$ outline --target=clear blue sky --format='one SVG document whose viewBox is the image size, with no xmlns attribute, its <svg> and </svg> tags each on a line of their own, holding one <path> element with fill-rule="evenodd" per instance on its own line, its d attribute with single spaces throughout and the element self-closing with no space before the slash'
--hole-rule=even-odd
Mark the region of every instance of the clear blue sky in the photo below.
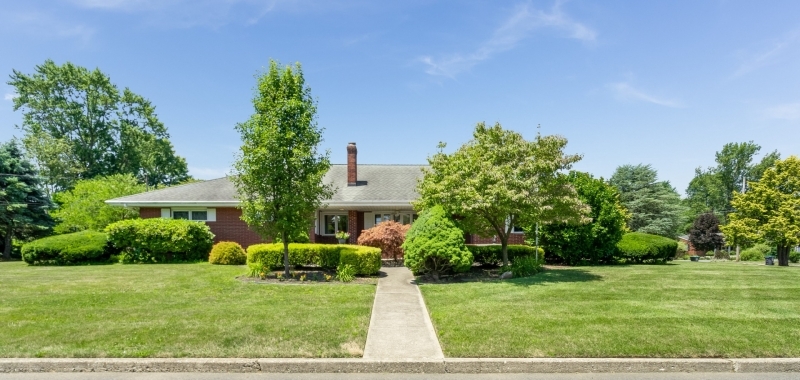
<svg viewBox="0 0 800 380">
<path fill-rule="evenodd" d="M 765 152 L 777 149 L 784 156 L 800 153 L 800 1 L 414 1 L 107 0 L 37 1 L 4 1 L 0 9 L 0 71 L 6 79 L 0 83 L 0 141 L 19 135 L 20 113 L 12 111 L 13 89 L 5 83 L 13 68 L 29 74 L 47 58 L 103 70 L 119 87 L 127 87 L 153 101 L 179 155 L 186 157 L 192 175 L 207 180 L 227 173 L 240 142 L 233 125 L 250 117 L 254 75 L 272 58 L 285 63 L 302 62 L 306 79 L 319 103 L 318 121 L 334 163 L 344 163 L 346 142 L 358 142 L 360 163 L 425 163 L 439 141 L 447 142 L 450 151 L 469 139 L 476 121 L 496 122 L 532 138 L 539 123 L 543 134 L 561 134 L 569 139 L 568 151 L 585 155 L 575 168 L 608 178 L 619 164 L 652 164 L 682 195 L 696 167 L 713 165 L 714 154 L 724 143 L 754 140 Z"/>
</svg>

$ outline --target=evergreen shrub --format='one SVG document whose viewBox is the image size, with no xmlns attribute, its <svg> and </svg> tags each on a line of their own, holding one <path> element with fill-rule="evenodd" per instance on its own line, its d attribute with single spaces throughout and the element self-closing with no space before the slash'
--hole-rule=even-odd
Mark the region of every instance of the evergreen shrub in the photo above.
<svg viewBox="0 0 800 380">
<path fill-rule="evenodd" d="M 70 265 L 97 262 L 108 262 L 112 252 L 105 233 L 87 230 L 79 232 L 48 237 L 32 241 L 23 245 L 21 251 L 23 260 L 32 265 Z"/>
<path fill-rule="evenodd" d="M 243 265 L 246 261 L 246 253 L 239 243 L 224 241 L 214 245 L 209 255 L 209 261 L 211 264 L 228 265 Z"/>
<path fill-rule="evenodd" d="M 646 262 L 657 263 L 663 263 L 674 258 L 677 247 L 677 241 L 661 236 L 637 232 L 626 233 L 617 245 L 619 258 L 631 263 L 642 263 Z"/>
<path fill-rule="evenodd" d="M 486 245 L 471 245 L 466 245 L 467 249 L 472 253 L 474 261 L 486 265 L 502 265 L 502 246 L 498 244 Z M 508 245 L 507 250 L 509 261 L 513 262 L 516 257 L 532 256 L 535 260 L 536 254 L 536 247 L 524 245 Z M 539 252 L 538 256 L 540 260 L 544 258 L 544 251 L 542 247 L 539 247 Z"/>
<path fill-rule="evenodd" d="M 213 234 L 205 223 L 201 222 L 185 220 L 156 218 L 127 220 L 114 223 L 106 227 L 108 239 L 114 247 L 120 251 L 121 261 L 125 263 L 154 263 L 200 261 L 208 260 L 208 256 L 213 244 Z"/>
<path fill-rule="evenodd" d="M 289 248 L 289 264 L 295 266 L 315 265 L 328 269 L 337 268 L 341 263 L 350 264 L 354 267 L 356 274 L 367 275 L 378 273 L 381 265 L 381 252 L 379 248 L 351 245 L 315 244 L 300 244 L 290 243 Z M 283 243 L 273 243 L 269 244 L 257 244 L 247 247 L 247 263 L 259 263 L 274 270 L 283 268 Z"/>
<path fill-rule="evenodd" d="M 436 277 L 441 273 L 451 272 L 464 272 L 469 270 L 473 262 L 473 256 L 464 243 L 464 233 L 448 217 L 443 209 L 439 206 L 435 206 L 422 212 L 417 220 L 412 225 L 406 236 L 406 239 L 402 247 L 405 253 L 404 263 L 414 274 L 425 274 L 429 273 Z"/>
</svg>

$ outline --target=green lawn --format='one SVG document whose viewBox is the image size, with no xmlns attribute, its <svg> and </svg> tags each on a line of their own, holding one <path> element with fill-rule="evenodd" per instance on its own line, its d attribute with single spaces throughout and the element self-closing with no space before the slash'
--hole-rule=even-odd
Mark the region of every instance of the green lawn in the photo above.
<svg viewBox="0 0 800 380">
<path fill-rule="evenodd" d="M 453 357 L 800 357 L 800 267 L 770 267 L 729 262 L 680 262 L 675 264 L 568 268 L 548 270 L 531 278 L 489 283 L 423 284 L 421 288 L 445 354 Z"/>
<path fill-rule="evenodd" d="M 112 265 L 60 267 L 31 267 L 19 262 L 0 262 L 0 357 L 337 357 L 360 356 L 365 343 L 375 289 L 375 285 L 268 285 L 239 282 L 234 277 L 245 273 L 245 266 L 213 266 L 208 264 Z"/>
</svg>

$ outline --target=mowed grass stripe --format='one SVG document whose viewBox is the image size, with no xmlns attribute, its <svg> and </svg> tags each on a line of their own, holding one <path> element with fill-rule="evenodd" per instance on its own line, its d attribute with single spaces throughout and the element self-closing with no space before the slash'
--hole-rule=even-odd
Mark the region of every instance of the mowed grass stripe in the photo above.
<svg viewBox="0 0 800 380">
<path fill-rule="evenodd" d="M 587 267 L 548 270 L 531 278 L 497 282 L 449 284 L 423 284 L 421 288 L 445 354 L 451 357 L 800 357 L 800 267 L 778 268 L 726 262 L 701 263 L 679 262 L 667 265 Z"/>
<path fill-rule="evenodd" d="M 240 282 L 234 278 L 245 273 L 244 266 L 214 266 L 207 264 L 122 265 L 55 267 L 31 267 L 19 262 L 0 263 L 0 357 L 342 357 L 359 356 L 364 347 L 375 289 L 375 285 L 266 285 Z"/>
</svg>

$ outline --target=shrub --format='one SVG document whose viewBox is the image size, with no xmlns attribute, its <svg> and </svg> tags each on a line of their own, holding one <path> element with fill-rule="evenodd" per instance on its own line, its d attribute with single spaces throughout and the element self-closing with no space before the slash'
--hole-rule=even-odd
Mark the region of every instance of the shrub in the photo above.
<svg viewBox="0 0 800 380">
<path fill-rule="evenodd" d="M 298 266 L 313 265 L 331 269 L 336 267 L 343 263 L 352 265 L 357 274 L 366 275 L 377 273 L 381 265 L 381 251 L 377 248 L 352 245 L 312 244 L 297 244 L 291 243 L 289 247 L 289 259 L 290 265 Z M 283 244 L 257 244 L 247 247 L 247 263 L 259 263 L 271 269 L 283 269 Z"/>
<path fill-rule="evenodd" d="M 35 240 L 23 245 L 21 252 L 24 261 L 29 264 L 64 265 L 97 262 L 108 262 L 112 252 L 105 233 L 88 230 L 69 234 L 58 235 Z"/>
<path fill-rule="evenodd" d="M 464 233 L 447 216 L 441 206 L 435 206 L 420 213 L 419 219 L 411 227 L 406 236 L 406 240 L 402 246 L 405 253 L 405 259 L 404 264 L 416 274 L 429 273 L 436 278 L 440 272 L 463 272 L 469 270 L 473 262 L 473 255 L 466 247 L 464 243 Z"/>
<path fill-rule="evenodd" d="M 157 263 L 207 260 L 213 243 L 213 235 L 205 223 L 192 221 L 156 218 L 128 220 L 113 223 L 106 228 L 109 240 L 115 248 L 121 251 L 121 261 L 125 263 Z"/>
<path fill-rule="evenodd" d="M 230 265 L 241 265 L 246 263 L 246 255 L 244 250 L 241 245 L 235 242 L 222 241 L 214 245 L 209 255 L 209 261 L 211 264 Z"/>
<path fill-rule="evenodd" d="M 514 277 L 526 277 L 534 275 L 542 270 L 543 257 L 538 260 L 533 256 L 519 256 L 512 261 L 510 269 Z"/>
<path fill-rule="evenodd" d="M 378 273 L 382 264 L 381 259 L 381 250 L 373 247 L 343 246 L 340 252 L 340 265 L 352 265 L 356 274 L 365 275 L 369 275 Z"/>
<path fill-rule="evenodd" d="M 492 245 L 466 245 L 467 249 L 472 253 L 475 262 L 479 262 L 485 265 L 500 265 L 502 262 L 502 246 L 498 244 L 494 244 Z M 513 262 L 516 257 L 529 256 L 536 257 L 536 248 L 531 246 L 523 245 L 507 245 L 507 251 L 510 262 Z M 540 260 L 544 258 L 544 250 L 539 246 L 539 254 L 538 256 Z"/>
<path fill-rule="evenodd" d="M 391 220 L 382 222 L 375 226 L 362 232 L 358 239 L 357 244 L 362 245 L 380 248 L 382 252 L 382 257 L 389 258 L 396 260 L 403 257 L 402 245 L 405 241 L 405 237 L 411 225 L 404 225 Z"/>
<path fill-rule="evenodd" d="M 740 261 L 764 261 L 765 256 L 770 255 L 771 247 L 765 244 L 757 244 L 752 247 L 745 249 L 740 252 Z"/>
<path fill-rule="evenodd" d="M 348 264 L 342 264 L 337 267 L 337 277 L 340 281 L 345 282 L 351 282 L 355 278 L 356 270 L 352 265 Z"/>
<path fill-rule="evenodd" d="M 665 262 L 673 258 L 677 249 L 677 242 L 671 239 L 665 237 L 638 232 L 632 232 L 624 235 L 622 239 L 617 245 L 619 257 L 629 262 L 637 263 L 650 262 Z"/>
<path fill-rule="evenodd" d="M 789 261 L 792 263 L 796 263 L 800 262 L 800 252 L 798 252 L 793 250 L 789 252 Z"/>
</svg>

